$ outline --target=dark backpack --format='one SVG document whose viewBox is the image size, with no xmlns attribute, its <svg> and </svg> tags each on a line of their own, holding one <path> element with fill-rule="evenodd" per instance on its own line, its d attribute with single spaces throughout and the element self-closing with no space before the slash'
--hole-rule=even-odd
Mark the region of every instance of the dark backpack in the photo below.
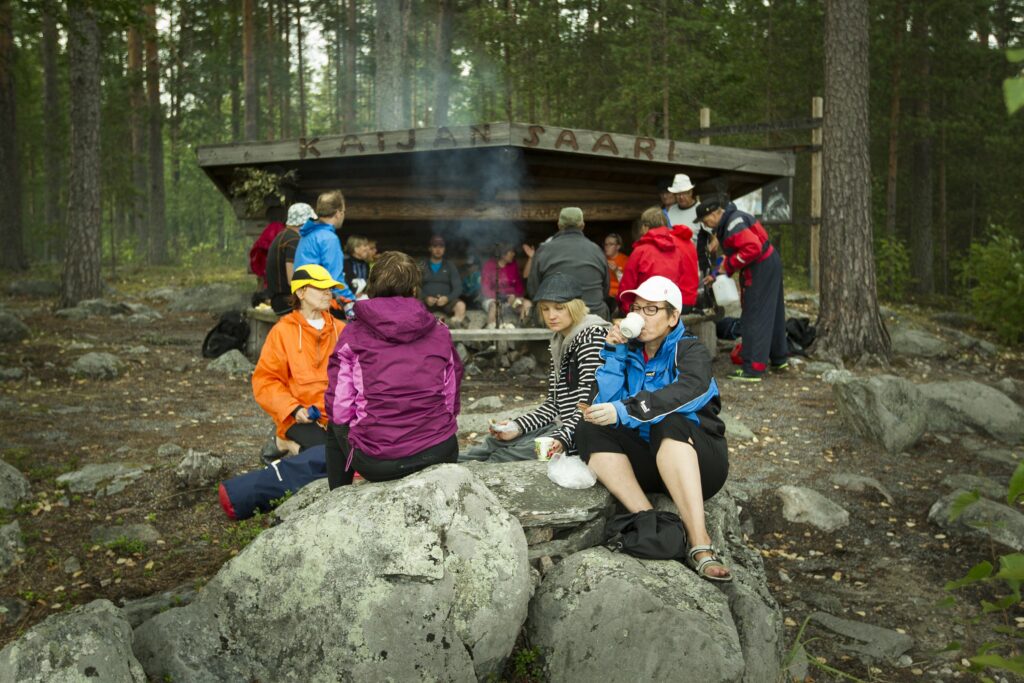
<svg viewBox="0 0 1024 683">
<path fill-rule="evenodd" d="M 216 358 L 233 349 L 244 350 L 250 332 L 250 328 L 241 311 L 228 311 L 223 313 L 214 328 L 206 335 L 202 347 L 202 355 L 206 358 Z"/>
<path fill-rule="evenodd" d="M 787 319 L 786 324 L 786 331 L 789 348 L 790 353 L 805 356 L 807 355 L 806 349 L 816 340 L 816 330 L 815 326 L 811 325 L 809 319 L 805 317 L 792 317 Z"/>
<path fill-rule="evenodd" d="M 644 559 L 673 559 L 682 561 L 686 558 L 687 550 L 686 532 L 678 515 L 670 512 L 652 510 L 617 515 L 610 520 L 606 527 L 607 544 L 610 549 Z"/>
</svg>

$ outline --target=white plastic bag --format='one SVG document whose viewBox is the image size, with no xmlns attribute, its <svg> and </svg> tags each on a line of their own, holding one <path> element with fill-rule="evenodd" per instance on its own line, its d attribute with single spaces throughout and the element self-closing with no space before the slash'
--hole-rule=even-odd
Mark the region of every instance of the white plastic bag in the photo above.
<svg viewBox="0 0 1024 683">
<path fill-rule="evenodd" d="M 597 482 L 596 474 L 577 456 L 568 456 L 562 453 L 556 453 L 548 462 L 547 475 L 553 482 L 562 487 L 573 489 L 584 489 L 592 486 Z"/>
</svg>

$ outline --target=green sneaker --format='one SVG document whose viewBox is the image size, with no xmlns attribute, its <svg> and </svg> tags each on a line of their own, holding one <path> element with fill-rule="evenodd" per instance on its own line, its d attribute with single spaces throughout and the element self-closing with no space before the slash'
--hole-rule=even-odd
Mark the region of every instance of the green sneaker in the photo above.
<svg viewBox="0 0 1024 683">
<path fill-rule="evenodd" d="M 743 369 L 739 369 L 726 377 L 732 380 L 753 383 L 758 383 L 762 381 L 762 375 L 749 372 Z"/>
<path fill-rule="evenodd" d="M 776 371 L 784 371 L 788 369 L 790 365 L 787 360 L 777 364 L 774 363 L 770 365 L 771 370 Z"/>
</svg>

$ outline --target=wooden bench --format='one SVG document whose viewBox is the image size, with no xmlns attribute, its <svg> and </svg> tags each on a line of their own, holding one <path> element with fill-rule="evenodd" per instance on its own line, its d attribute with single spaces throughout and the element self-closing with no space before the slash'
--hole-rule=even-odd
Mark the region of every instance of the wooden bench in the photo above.
<svg viewBox="0 0 1024 683">
<path fill-rule="evenodd" d="M 507 348 L 510 342 L 548 341 L 552 333 L 546 328 L 515 328 L 513 329 L 452 329 L 451 334 L 454 342 L 488 342 L 500 344 L 499 348 Z M 276 323 L 278 316 L 269 308 L 249 309 L 246 313 L 246 317 L 249 322 L 250 332 L 246 350 L 248 356 L 255 361 L 259 356 L 263 344 L 271 327 Z M 704 343 L 713 357 L 717 350 L 717 343 L 714 316 L 710 314 L 686 314 L 682 319 L 687 329 Z"/>
</svg>

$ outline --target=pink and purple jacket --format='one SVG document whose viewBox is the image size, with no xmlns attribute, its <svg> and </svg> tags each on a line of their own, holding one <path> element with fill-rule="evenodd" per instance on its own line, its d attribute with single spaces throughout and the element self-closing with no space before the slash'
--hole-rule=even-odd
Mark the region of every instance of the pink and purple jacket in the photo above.
<svg viewBox="0 0 1024 683">
<path fill-rule="evenodd" d="M 459 394 L 463 368 L 447 328 L 434 318 L 419 299 L 404 297 L 380 297 L 355 302 L 355 320 L 347 325 L 340 336 L 328 366 L 328 387 L 325 394 L 326 415 L 332 424 L 348 424 L 349 444 L 374 459 L 393 460 L 410 456 L 444 441 L 456 433 L 460 402 Z"/>
<path fill-rule="evenodd" d="M 521 297 L 525 296 L 526 290 L 516 262 L 513 261 L 498 269 L 497 260 L 492 258 L 484 263 L 481 274 L 481 287 L 484 299 L 493 299 L 510 295 Z M 495 289 L 497 283 L 497 298 Z"/>
</svg>

